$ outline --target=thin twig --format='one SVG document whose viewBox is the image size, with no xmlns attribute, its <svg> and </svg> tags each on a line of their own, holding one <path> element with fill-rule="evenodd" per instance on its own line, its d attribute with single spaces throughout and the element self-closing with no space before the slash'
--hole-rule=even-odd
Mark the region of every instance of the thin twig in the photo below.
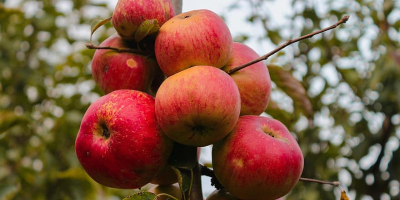
<svg viewBox="0 0 400 200">
<path fill-rule="evenodd" d="M 152 53 L 144 51 L 138 49 L 124 48 L 120 48 L 109 46 L 96 46 L 92 44 L 86 44 L 86 47 L 89 49 L 99 49 L 112 50 L 120 52 L 132 53 L 141 55 L 146 56 L 150 55 Z"/>
<path fill-rule="evenodd" d="M 340 186 L 340 182 L 338 181 L 331 182 L 327 181 L 317 180 L 318 179 L 302 178 L 303 177 L 299 178 L 299 181 L 310 182 L 312 182 L 322 184 L 326 184 L 338 187 Z"/>
<path fill-rule="evenodd" d="M 228 74 L 232 74 L 246 67 L 256 63 L 267 59 L 272 55 L 278 52 L 284 48 L 288 46 L 301 40 L 313 37 L 313 36 L 324 32 L 335 28 L 341 24 L 346 23 L 349 18 L 348 14 L 347 16 L 346 14 L 343 18 L 333 25 L 329 27 L 319 30 L 309 34 L 305 35 L 293 40 L 289 40 L 275 49 L 263 56 L 257 59 L 242 65 L 234 68 L 228 71 Z"/>
</svg>

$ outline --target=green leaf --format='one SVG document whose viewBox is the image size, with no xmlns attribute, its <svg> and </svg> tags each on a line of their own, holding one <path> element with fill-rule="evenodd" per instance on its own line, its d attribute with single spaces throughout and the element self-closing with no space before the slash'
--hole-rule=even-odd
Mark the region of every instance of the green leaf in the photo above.
<svg viewBox="0 0 400 200">
<path fill-rule="evenodd" d="M 17 115 L 13 112 L 4 112 L 0 113 L 0 134 L 3 133 L 12 127 L 23 123 L 25 123 L 29 120 L 24 116 L 19 116 Z"/>
<path fill-rule="evenodd" d="M 301 82 L 300 82 L 292 76 L 292 74 L 284 70 L 280 67 L 273 65 L 269 65 L 268 68 L 271 78 L 272 81 L 276 83 L 277 87 L 278 87 L 284 91 L 287 95 L 291 97 L 294 103 L 294 106 L 296 110 L 300 110 L 308 119 L 312 119 L 313 117 L 313 107 L 304 87 Z"/>
<path fill-rule="evenodd" d="M 14 196 L 21 190 L 21 186 L 19 183 L 16 185 L 14 185 L 0 184 L 0 199 L 3 200 L 9 200 L 14 199 Z"/>
<path fill-rule="evenodd" d="M 104 19 L 100 21 L 93 25 L 95 26 L 92 27 L 90 39 L 90 45 L 92 42 L 92 37 L 94 33 L 98 28 L 111 21 L 112 17 L 110 17 L 105 19 Z"/>
<path fill-rule="evenodd" d="M 157 20 L 155 19 L 150 19 L 143 21 L 139 26 L 135 33 L 135 41 L 138 43 L 144 38 L 149 35 L 150 35 L 159 31 L 160 27 L 160 26 Z"/>
<path fill-rule="evenodd" d="M 275 119 L 279 120 L 281 122 L 286 125 L 292 124 L 292 114 L 280 108 L 279 107 L 275 101 L 270 100 L 268 104 L 268 106 L 265 112 L 270 115 Z"/>
<path fill-rule="evenodd" d="M 157 200 L 157 195 L 153 193 L 145 191 L 140 191 L 142 192 L 138 192 L 130 196 L 124 198 L 123 200 Z"/>
<path fill-rule="evenodd" d="M 185 197 L 185 193 L 192 189 L 191 188 L 193 183 L 193 172 L 192 170 L 180 169 L 173 167 L 173 168 L 176 173 L 178 177 L 178 182 L 180 189 L 182 193 L 182 196 Z"/>
</svg>

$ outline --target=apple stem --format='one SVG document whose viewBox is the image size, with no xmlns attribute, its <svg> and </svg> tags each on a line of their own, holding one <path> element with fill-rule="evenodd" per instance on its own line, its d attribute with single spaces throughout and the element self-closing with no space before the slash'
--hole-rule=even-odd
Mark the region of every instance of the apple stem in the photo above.
<svg viewBox="0 0 400 200">
<path fill-rule="evenodd" d="M 349 15 L 345 15 L 343 18 L 334 24 L 328 27 L 311 33 L 300 37 L 296 39 L 286 41 L 286 42 L 270 52 L 262 56 L 257 59 L 244 64 L 234 68 L 228 71 L 228 74 L 232 74 L 242 69 L 251 65 L 267 59 L 272 55 L 273 55 L 281 50 L 286 47 L 292 44 L 305 39 L 313 37 L 313 36 L 324 32 L 335 28 L 340 25 L 347 22 L 349 18 Z"/>
<path fill-rule="evenodd" d="M 201 169 L 199 164 L 196 164 L 192 171 L 192 184 L 190 189 L 187 194 L 184 194 L 189 196 L 189 200 L 202 200 L 203 198 L 202 192 L 201 173 Z"/>
</svg>

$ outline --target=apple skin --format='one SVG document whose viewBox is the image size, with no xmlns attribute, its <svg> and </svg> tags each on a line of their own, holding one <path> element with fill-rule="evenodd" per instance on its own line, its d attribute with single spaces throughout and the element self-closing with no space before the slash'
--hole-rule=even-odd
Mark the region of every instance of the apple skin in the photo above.
<svg viewBox="0 0 400 200">
<path fill-rule="evenodd" d="M 222 190 L 216 190 L 211 193 L 206 199 L 207 200 L 241 200 L 235 197 L 224 189 L 220 189 Z M 278 198 L 280 199 L 275 199 L 278 200 L 285 200 L 282 198 Z"/>
<path fill-rule="evenodd" d="M 271 79 L 268 70 L 267 66 L 262 62 L 258 62 L 234 73 L 230 75 L 238 86 L 241 98 L 241 111 L 240 115 L 259 115 L 263 113 L 267 107 L 270 98 L 271 90 Z M 241 65 L 249 62 L 260 57 L 255 51 L 246 45 L 241 43 L 234 42 L 232 46 L 232 51 L 231 56 L 227 64 L 222 69 L 227 72 L 232 69 Z"/>
<path fill-rule="evenodd" d="M 129 89 L 143 91 L 154 96 L 156 92 L 157 87 L 165 78 L 155 59 L 137 54 L 125 52 L 118 52 L 113 50 L 97 49 L 92 60 L 92 74 L 95 81 L 104 93 L 107 94 L 113 91 L 121 89 Z M 110 46 L 120 48 L 129 48 L 128 44 L 121 39 L 118 34 L 114 34 L 101 43 L 100 46 Z"/>
<path fill-rule="evenodd" d="M 235 197 L 224 189 L 220 189 L 222 190 L 216 190 L 211 193 L 206 199 L 207 200 L 241 200 Z"/>
<path fill-rule="evenodd" d="M 154 108 L 154 98 L 143 92 L 132 90 L 117 90 L 102 97 L 90 105 L 83 118 L 75 143 L 75 149 L 78 160 L 90 177 L 100 184 L 113 188 L 130 189 L 139 188 L 150 182 L 153 177 L 166 165 L 169 156 L 173 148 L 173 142 L 163 134 L 157 125 L 155 118 Z"/>
<path fill-rule="evenodd" d="M 134 39 L 136 31 L 142 22 L 146 20 L 157 19 L 159 26 L 163 25 L 166 21 L 175 16 L 175 12 L 170 0 L 118 0 L 114 11 L 112 17 L 112 23 L 114 27 L 117 31 L 120 36 L 125 40 L 130 40 Z"/>
<path fill-rule="evenodd" d="M 227 62 L 230 56 L 232 45 L 232 37 L 228 27 L 220 17 L 212 11 L 206 10 L 194 10 L 177 15 L 165 23 L 160 29 L 155 42 L 155 53 L 158 64 L 166 76 L 170 76 L 189 67 L 199 65 L 207 65 L 222 68 Z"/>
<path fill-rule="evenodd" d="M 182 195 L 179 186 L 176 184 L 172 184 L 174 185 L 157 185 L 149 189 L 148 192 L 151 192 L 158 195 L 159 194 L 163 193 L 168 194 L 178 199 L 181 199 L 182 197 Z M 157 200 L 170 200 L 173 199 L 167 196 L 163 196 L 163 195 L 157 197 Z"/>
<path fill-rule="evenodd" d="M 303 169 L 304 161 L 302 152 L 298 144 L 285 126 L 281 122 L 267 117 L 257 116 L 241 116 L 234 130 L 229 135 L 219 142 L 213 145 L 212 154 L 212 162 L 215 175 L 226 190 L 239 199 L 248 200 L 273 200 L 282 197 L 291 191 L 299 179 Z"/>
<path fill-rule="evenodd" d="M 156 95 L 156 115 L 157 121 L 163 132 L 173 140 L 184 145 L 201 147 L 209 145 L 219 141 L 232 131 L 238 119 L 240 112 L 240 95 L 237 87 L 232 78 L 226 73 L 220 69 L 210 66 L 194 66 L 167 78 L 161 85 Z"/>
</svg>

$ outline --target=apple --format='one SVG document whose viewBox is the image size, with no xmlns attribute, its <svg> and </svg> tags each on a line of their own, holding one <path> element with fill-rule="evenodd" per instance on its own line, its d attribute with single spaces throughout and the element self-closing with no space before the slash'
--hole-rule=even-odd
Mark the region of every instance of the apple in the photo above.
<svg viewBox="0 0 400 200">
<path fill-rule="evenodd" d="M 271 81 L 268 69 L 263 62 L 258 62 L 234 73 L 230 75 L 238 86 L 241 98 L 241 111 L 240 115 L 259 115 L 264 112 L 267 107 L 270 98 L 271 90 Z M 246 45 L 241 43 L 234 42 L 232 46 L 232 52 L 230 58 L 228 62 L 222 69 L 227 72 L 232 69 L 241 65 L 249 62 L 260 57 L 255 51 Z"/>
<path fill-rule="evenodd" d="M 245 200 L 271 200 L 279 198 L 289 193 L 298 181 L 302 172 L 304 160 L 301 150 L 298 144 L 286 127 L 280 122 L 271 118 L 259 116 L 251 116 L 249 115 L 240 117 L 234 130 L 224 139 L 213 145 L 212 154 L 212 162 L 215 175 L 225 189 L 237 198 Z"/>
<path fill-rule="evenodd" d="M 135 34 L 140 24 L 146 20 L 156 19 L 160 26 L 175 15 L 174 9 L 170 0 L 118 0 L 114 11 L 112 17 L 112 23 L 114 27 L 117 31 L 120 36 L 125 40 L 130 40 L 134 39 Z"/>
<path fill-rule="evenodd" d="M 132 90 L 117 90 L 102 97 L 90 105 L 83 118 L 81 124 L 75 143 L 75 149 L 78 160 L 91 178 L 101 184 L 109 187 L 127 189 L 139 188 L 150 182 L 154 177 L 166 164 L 169 156 L 173 148 L 173 142 L 163 134 L 157 125 L 155 117 L 155 101 L 153 97 L 143 92 Z"/>
<path fill-rule="evenodd" d="M 107 94 L 115 90 L 124 89 L 129 89 L 143 91 L 154 96 L 158 86 L 165 78 L 155 59 L 147 56 L 125 52 L 119 52 L 107 49 L 97 49 L 92 60 L 92 74 L 95 81 L 104 93 Z M 129 45 L 116 34 L 114 34 L 101 43 L 100 46 L 108 46 L 120 48 L 129 48 Z"/>
<path fill-rule="evenodd" d="M 211 193 L 206 199 L 207 200 L 241 200 L 235 197 L 224 189 L 220 189 L 222 190 L 216 190 Z"/>
<path fill-rule="evenodd" d="M 237 86 L 231 77 L 226 73 L 220 69 L 210 66 L 194 66 L 167 78 L 161 85 L 156 95 L 156 118 L 159 125 L 164 133 L 173 140 L 179 143 L 190 146 L 206 146 L 214 143 L 225 137 L 228 133 L 232 131 L 239 117 L 240 111 L 240 95 Z"/>
<path fill-rule="evenodd" d="M 168 194 L 178 199 L 181 199 L 182 195 L 181 191 L 178 185 L 176 184 L 172 184 L 174 185 L 156 185 L 148 190 L 148 192 L 151 192 L 158 195 L 164 193 L 164 194 Z M 161 195 L 157 197 L 157 200 L 170 200 L 173 199 L 169 197 L 164 195 Z"/>
<path fill-rule="evenodd" d="M 216 190 L 209 195 L 206 200 L 241 200 L 235 197 L 224 189 L 220 189 L 222 190 Z M 278 200 L 285 200 L 282 198 L 278 198 L 280 199 L 275 199 Z"/>
<path fill-rule="evenodd" d="M 212 11 L 202 9 L 204 10 L 195 10 L 179 14 L 169 20 L 163 25 L 161 27 L 155 41 L 155 53 L 158 64 L 166 76 L 170 76 L 189 67 L 199 65 L 207 65 L 221 68 L 227 63 L 232 49 L 232 37 L 228 27 L 220 17 Z"/>
</svg>

